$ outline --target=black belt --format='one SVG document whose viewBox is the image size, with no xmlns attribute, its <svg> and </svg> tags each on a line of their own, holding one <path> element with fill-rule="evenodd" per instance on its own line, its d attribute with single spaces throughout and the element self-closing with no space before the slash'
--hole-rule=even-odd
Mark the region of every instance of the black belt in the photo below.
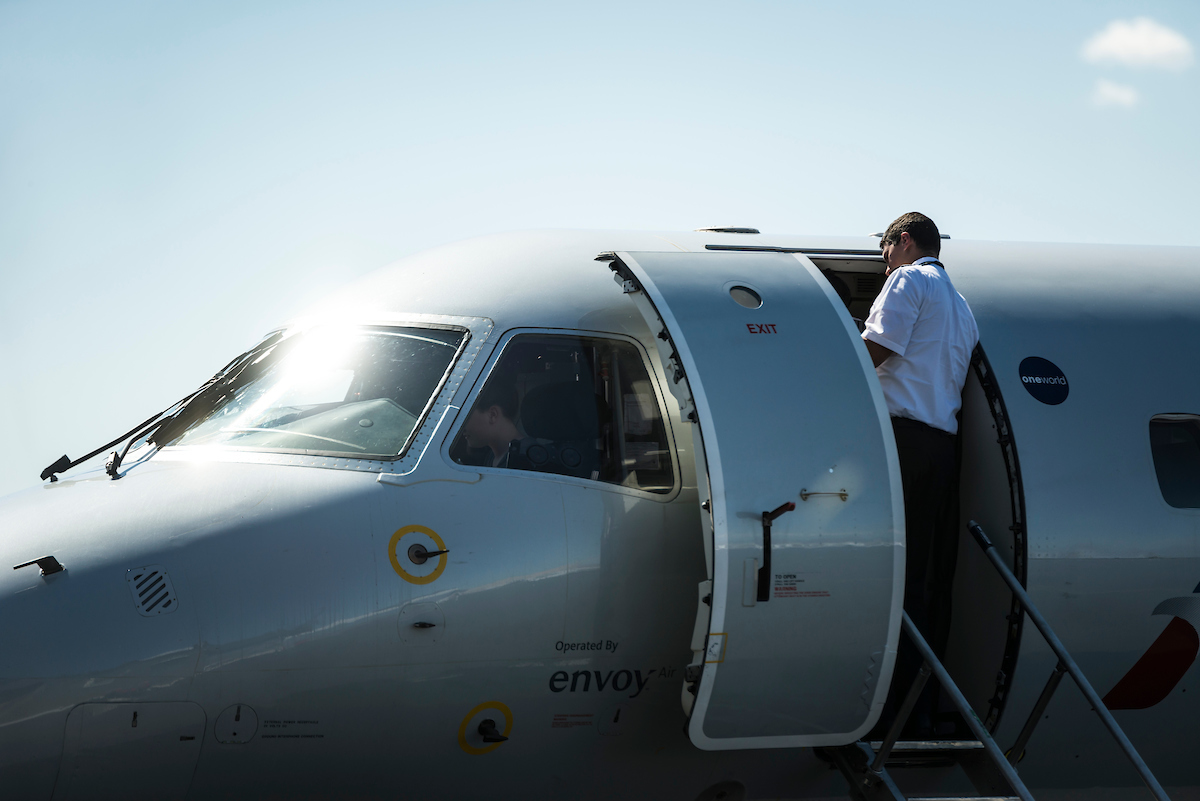
<svg viewBox="0 0 1200 801">
<path fill-rule="evenodd" d="M 923 422 L 914 419 L 898 417 L 894 416 L 890 418 L 894 429 L 899 428 L 904 428 L 914 430 L 926 430 L 933 433 L 948 437 L 956 436 L 949 432 L 929 425 Z"/>
</svg>

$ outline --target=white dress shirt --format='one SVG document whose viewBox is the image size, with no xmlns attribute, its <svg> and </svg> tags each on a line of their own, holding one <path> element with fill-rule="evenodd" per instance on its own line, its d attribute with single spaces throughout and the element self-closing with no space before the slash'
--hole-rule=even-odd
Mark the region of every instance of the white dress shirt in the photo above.
<svg viewBox="0 0 1200 801">
<path fill-rule="evenodd" d="M 876 368 L 890 416 L 913 419 L 950 433 L 958 433 L 956 415 L 961 405 L 961 395 L 973 349 L 978 341 L 978 330 L 968 303 L 954 288 L 944 269 L 935 258 L 926 256 L 891 273 L 871 308 L 862 336 L 896 353 Z"/>
</svg>

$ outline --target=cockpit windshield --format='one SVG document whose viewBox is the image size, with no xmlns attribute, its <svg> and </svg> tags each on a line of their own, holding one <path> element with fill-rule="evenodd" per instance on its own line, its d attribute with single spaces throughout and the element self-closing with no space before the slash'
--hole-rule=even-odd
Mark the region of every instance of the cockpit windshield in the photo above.
<svg viewBox="0 0 1200 801">
<path fill-rule="evenodd" d="M 260 358 L 252 371 L 174 442 L 175 446 L 213 446 L 261 451 L 299 452 L 390 459 L 401 455 L 451 369 L 467 332 L 442 328 L 329 328 L 320 328 L 283 340 Z"/>
</svg>

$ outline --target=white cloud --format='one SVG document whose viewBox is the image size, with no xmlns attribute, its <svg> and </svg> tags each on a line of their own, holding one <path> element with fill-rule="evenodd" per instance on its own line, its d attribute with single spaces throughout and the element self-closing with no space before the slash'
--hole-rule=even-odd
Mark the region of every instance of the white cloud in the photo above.
<svg viewBox="0 0 1200 801">
<path fill-rule="evenodd" d="M 1114 63 L 1134 67 L 1152 67 L 1175 70 L 1180 70 L 1190 66 L 1193 60 L 1193 49 L 1191 43 L 1181 34 L 1146 17 L 1140 17 L 1130 20 L 1114 20 L 1103 30 L 1091 38 L 1084 46 L 1082 53 L 1083 58 L 1092 63 Z"/>
<path fill-rule="evenodd" d="M 1097 81 L 1092 97 L 1092 102 L 1096 105 L 1102 107 L 1115 107 L 1130 108 L 1136 105 L 1139 99 L 1137 91 L 1132 87 L 1101 79 Z"/>
</svg>

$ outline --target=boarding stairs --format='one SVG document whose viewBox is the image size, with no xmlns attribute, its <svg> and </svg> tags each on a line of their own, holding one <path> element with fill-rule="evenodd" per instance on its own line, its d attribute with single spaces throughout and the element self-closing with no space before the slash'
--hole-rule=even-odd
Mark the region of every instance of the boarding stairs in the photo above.
<svg viewBox="0 0 1200 801">
<path fill-rule="evenodd" d="M 1015 742 L 1005 753 L 1001 751 L 935 654 L 905 612 L 902 621 L 904 634 L 910 638 L 925 661 L 883 740 L 859 742 L 837 748 L 822 749 L 823 755 L 841 771 L 850 785 L 851 797 L 857 801 L 1001 801 L 1032 801 L 1033 797 L 1022 781 L 1015 768 L 1065 673 L 1071 676 L 1156 799 L 1168 801 L 1167 795 L 1010 569 L 981 527 L 972 520 L 967 527 L 1059 660 Z M 974 734 L 974 740 L 900 740 L 901 734 L 930 676 L 934 676 Z M 980 795 L 965 797 L 932 797 L 905 796 L 898 786 L 888 768 L 950 767 L 957 764 Z"/>
</svg>

